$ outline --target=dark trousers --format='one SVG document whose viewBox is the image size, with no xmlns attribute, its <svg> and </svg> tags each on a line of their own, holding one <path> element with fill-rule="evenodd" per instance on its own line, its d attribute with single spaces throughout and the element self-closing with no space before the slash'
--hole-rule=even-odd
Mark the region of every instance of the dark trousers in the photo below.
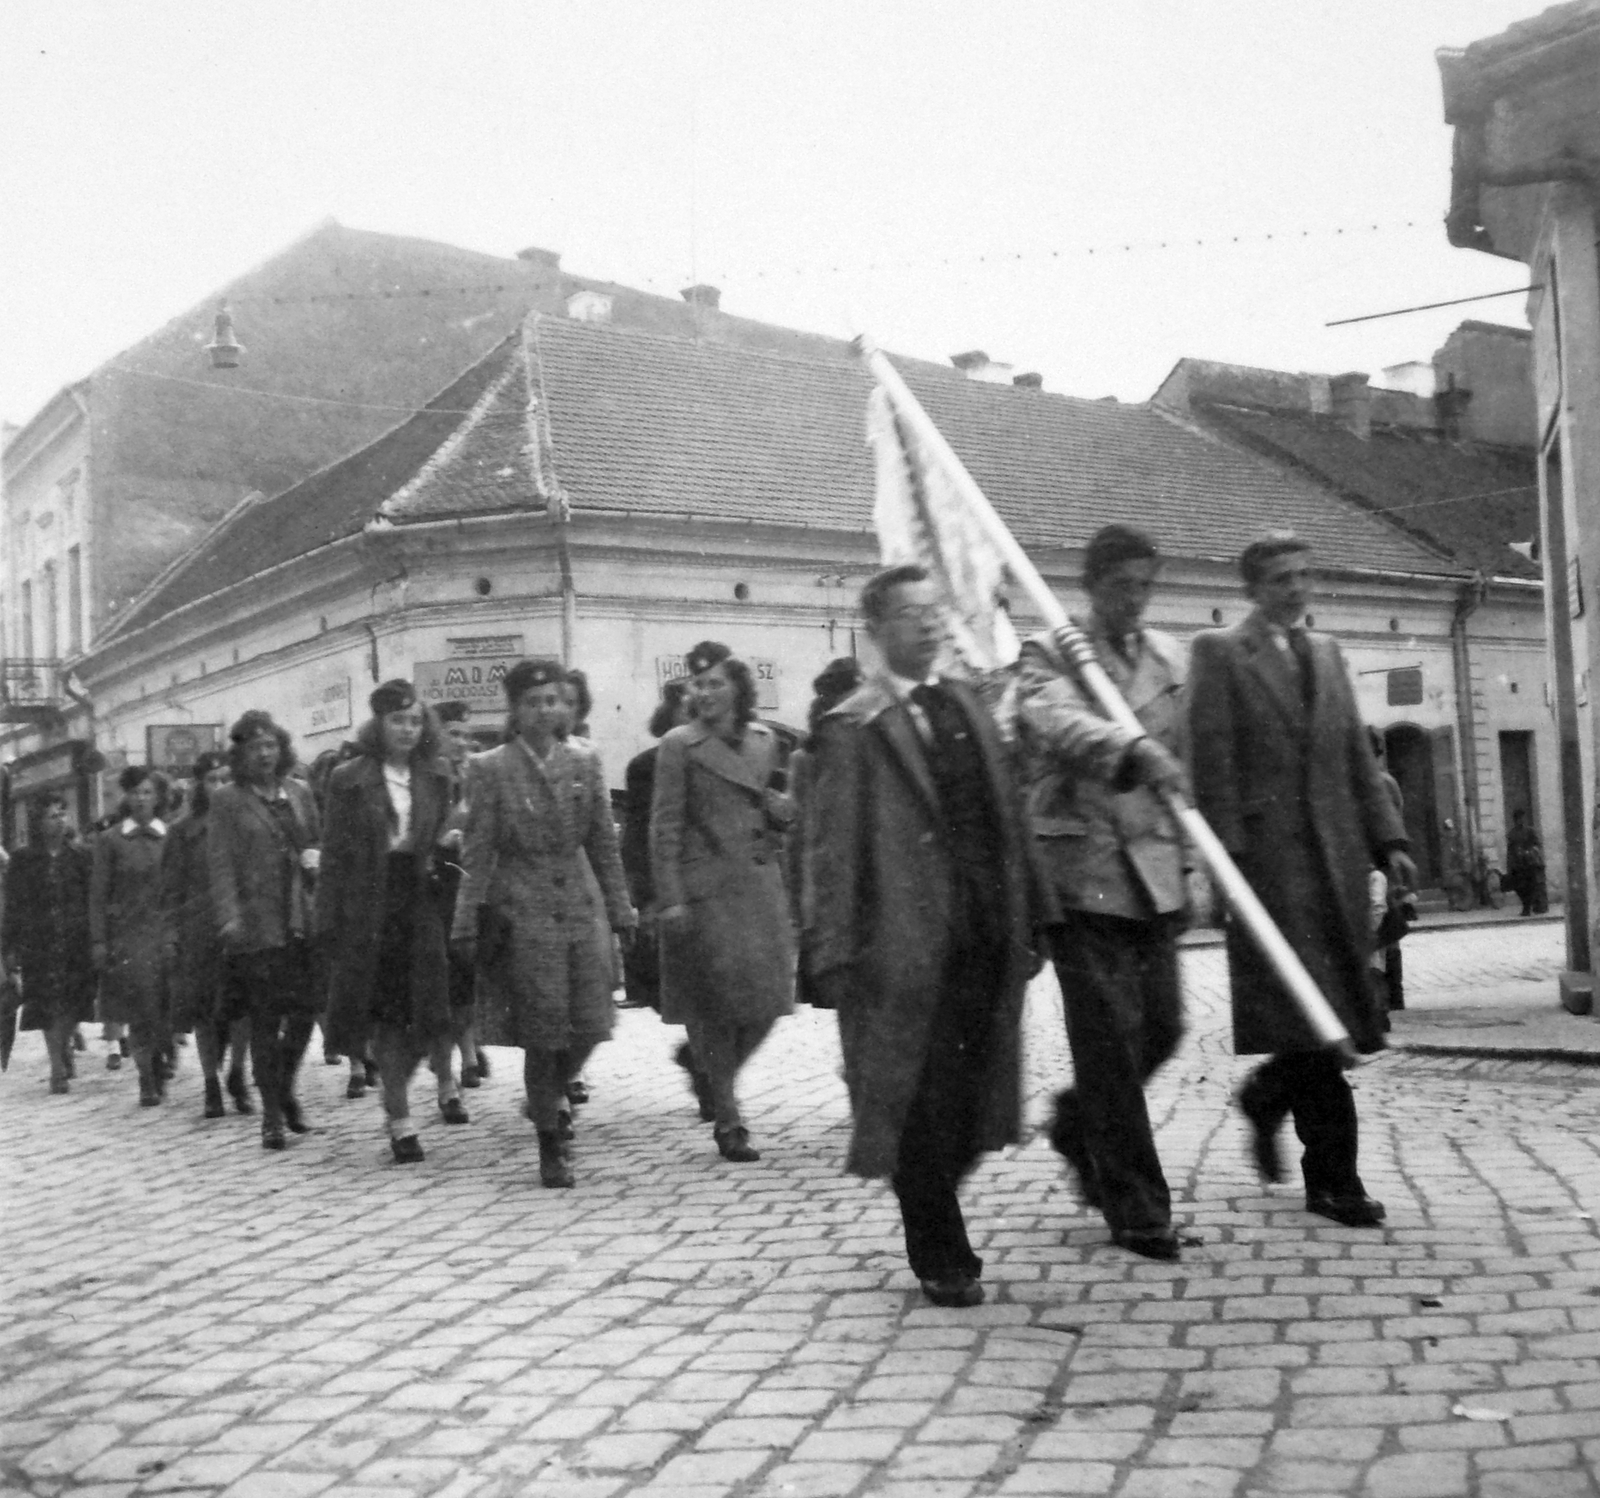
<svg viewBox="0 0 1600 1498">
<path fill-rule="evenodd" d="M 313 1030 L 318 997 L 317 965 L 307 942 L 292 939 L 286 946 L 236 954 L 228 958 L 231 979 L 238 984 L 251 1019 L 250 1047 L 254 1079 L 261 1095 L 263 1128 L 283 1125 L 283 1098 L 292 1096 L 295 1077 Z"/>
<path fill-rule="evenodd" d="M 1287 1053 L 1273 1056 L 1250 1074 L 1241 1090 L 1241 1099 L 1254 1116 L 1273 1126 L 1287 1116 L 1293 1117 L 1295 1130 L 1303 1146 L 1302 1173 L 1307 1196 L 1362 1196 L 1365 1189 L 1358 1173 L 1358 1121 L 1353 1095 L 1338 1058 L 1328 1051 Z"/>
<path fill-rule="evenodd" d="M 953 954 L 935 1007 L 922 1074 L 901 1131 L 897 1163 L 891 1182 L 900 1205 L 909 1265 L 920 1280 L 982 1274 L 982 1261 L 971 1248 L 958 1199 L 959 1186 L 980 1155 L 986 1074 L 995 1006 L 999 997 L 997 977 L 1004 967 L 1004 949 L 997 944 L 977 944 Z"/>
<path fill-rule="evenodd" d="M 694 1063 L 708 1081 L 715 1112 L 715 1127 L 721 1131 L 742 1126 L 742 1116 L 736 1096 L 737 1077 L 745 1064 L 766 1039 L 775 1021 L 772 1016 L 753 1024 L 740 1024 L 718 1019 L 695 1018 L 688 1019 L 686 1027 Z"/>
<path fill-rule="evenodd" d="M 1157 1154 L 1144 1093 L 1149 1078 L 1172 1056 L 1182 1035 L 1176 937 L 1181 925 L 1171 918 L 1142 920 L 1069 911 L 1055 934 L 1053 949 L 1074 1069 L 1074 1087 L 1058 1094 L 1053 1138 L 1084 1175 L 1084 1190 L 1098 1202 L 1111 1229 L 1139 1233 L 1166 1230 L 1171 1224 L 1170 1192 Z"/>
</svg>

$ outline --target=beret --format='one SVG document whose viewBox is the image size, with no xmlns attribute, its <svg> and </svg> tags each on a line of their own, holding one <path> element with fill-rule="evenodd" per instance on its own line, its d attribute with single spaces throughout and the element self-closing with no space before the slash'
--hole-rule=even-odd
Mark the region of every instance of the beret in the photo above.
<svg viewBox="0 0 1600 1498">
<path fill-rule="evenodd" d="M 567 672 L 561 662 L 546 658 L 532 658 L 519 661 L 505 675 L 503 685 L 508 701 L 513 703 L 526 692 L 535 687 L 561 684 L 566 680 Z"/>
<path fill-rule="evenodd" d="M 369 695 L 369 707 L 375 716 L 382 717 L 415 705 L 417 698 L 412 684 L 404 679 L 396 678 L 382 683 Z"/>
<path fill-rule="evenodd" d="M 698 675 L 730 658 L 733 653 L 729 647 L 719 642 L 711 641 L 702 641 L 693 647 L 684 658 L 689 676 Z"/>
</svg>

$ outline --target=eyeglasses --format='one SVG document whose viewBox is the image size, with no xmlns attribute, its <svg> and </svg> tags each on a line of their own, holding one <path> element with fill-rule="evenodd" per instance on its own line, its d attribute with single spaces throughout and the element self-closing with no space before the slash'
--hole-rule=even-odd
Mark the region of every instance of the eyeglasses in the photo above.
<svg viewBox="0 0 1600 1498">
<path fill-rule="evenodd" d="M 906 623 L 937 622 L 942 618 L 942 608 L 935 603 L 925 605 L 903 605 L 887 614 L 886 620 Z"/>
</svg>

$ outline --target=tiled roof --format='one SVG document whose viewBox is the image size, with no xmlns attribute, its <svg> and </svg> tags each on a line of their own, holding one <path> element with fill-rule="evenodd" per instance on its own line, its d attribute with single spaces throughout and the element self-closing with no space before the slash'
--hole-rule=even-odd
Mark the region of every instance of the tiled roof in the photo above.
<svg viewBox="0 0 1600 1498">
<path fill-rule="evenodd" d="M 869 377 L 835 340 L 824 359 L 537 315 L 429 405 L 376 443 L 223 524 L 121 622 L 119 633 L 153 622 L 165 612 L 360 530 L 378 514 L 395 524 L 543 508 L 553 482 L 575 510 L 637 512 L 869 531 L 873 477 L 864 436 Z M 1451 575 L 1461 569 L 1427 545 L 1312 483 L 1147 406 L 1080 399 L 976 381 L 936 364 L 897 358 L 897 367 L 1023 544 L 1076 547 L 1108 520 L 1124 520 L 1150 528 L 1172 556 L 1232 559 L 1262 528 L 1288 526 L 1306 536 L 1327 563 L 1370 570 Z M 543 422 L 531 419 L 529 393 L 543 408 Z"/>
<path fill-rule="evenodd" d="M 1378 511 L 1456 557 L 1464 567 L 1504 576 L 1538 578 L 1541 569 L 1508 545 L 1535 540 L 1540 534 L 1535 459 L 1531 451 L 1443 441 L 1434 433 L 1374 425 L 1370 437 L 1361 439 L 1333 417 L 1290 410 L 1261 410 L 1228 404 L 1195 402 L 1194 415 L 1220 431 L 1327 483 L 1340 493 Z"/>
</svg>

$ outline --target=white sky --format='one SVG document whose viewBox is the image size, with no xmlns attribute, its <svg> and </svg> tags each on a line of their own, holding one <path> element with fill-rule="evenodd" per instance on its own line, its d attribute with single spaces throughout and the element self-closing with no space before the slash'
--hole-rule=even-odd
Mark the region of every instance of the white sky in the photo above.
<svg viewBox="0 0 1600 1498">
<path fill-rule="evenodd" d="M 726 311 L 840 335 L 863 323 L 884 346 L 933 359 L 978 346 L 1068 394 L 1144 399 L 1183 355 L 1332 373 L 1427 357 L 1464 316 L 1523 323 L 1519 297 L 1330 331 L 1326 319 L 1524 285 L 1524 267 L 1447 245 L 1449 147 L 1433 50 L 1490 35 L 1541 8 L 1541 0 L 1070 0 L 976 4 L 858 0 L 835 3 L 542 3 L 538 0 L 0 0 L 0 416 L 24 420 L 53 392 L 331 215 L 349 225 L 507 253 L 532 243 L 561 251 L 566 269 L 672 293 L 696 278 L 721 286 Z"/>
</svg>

